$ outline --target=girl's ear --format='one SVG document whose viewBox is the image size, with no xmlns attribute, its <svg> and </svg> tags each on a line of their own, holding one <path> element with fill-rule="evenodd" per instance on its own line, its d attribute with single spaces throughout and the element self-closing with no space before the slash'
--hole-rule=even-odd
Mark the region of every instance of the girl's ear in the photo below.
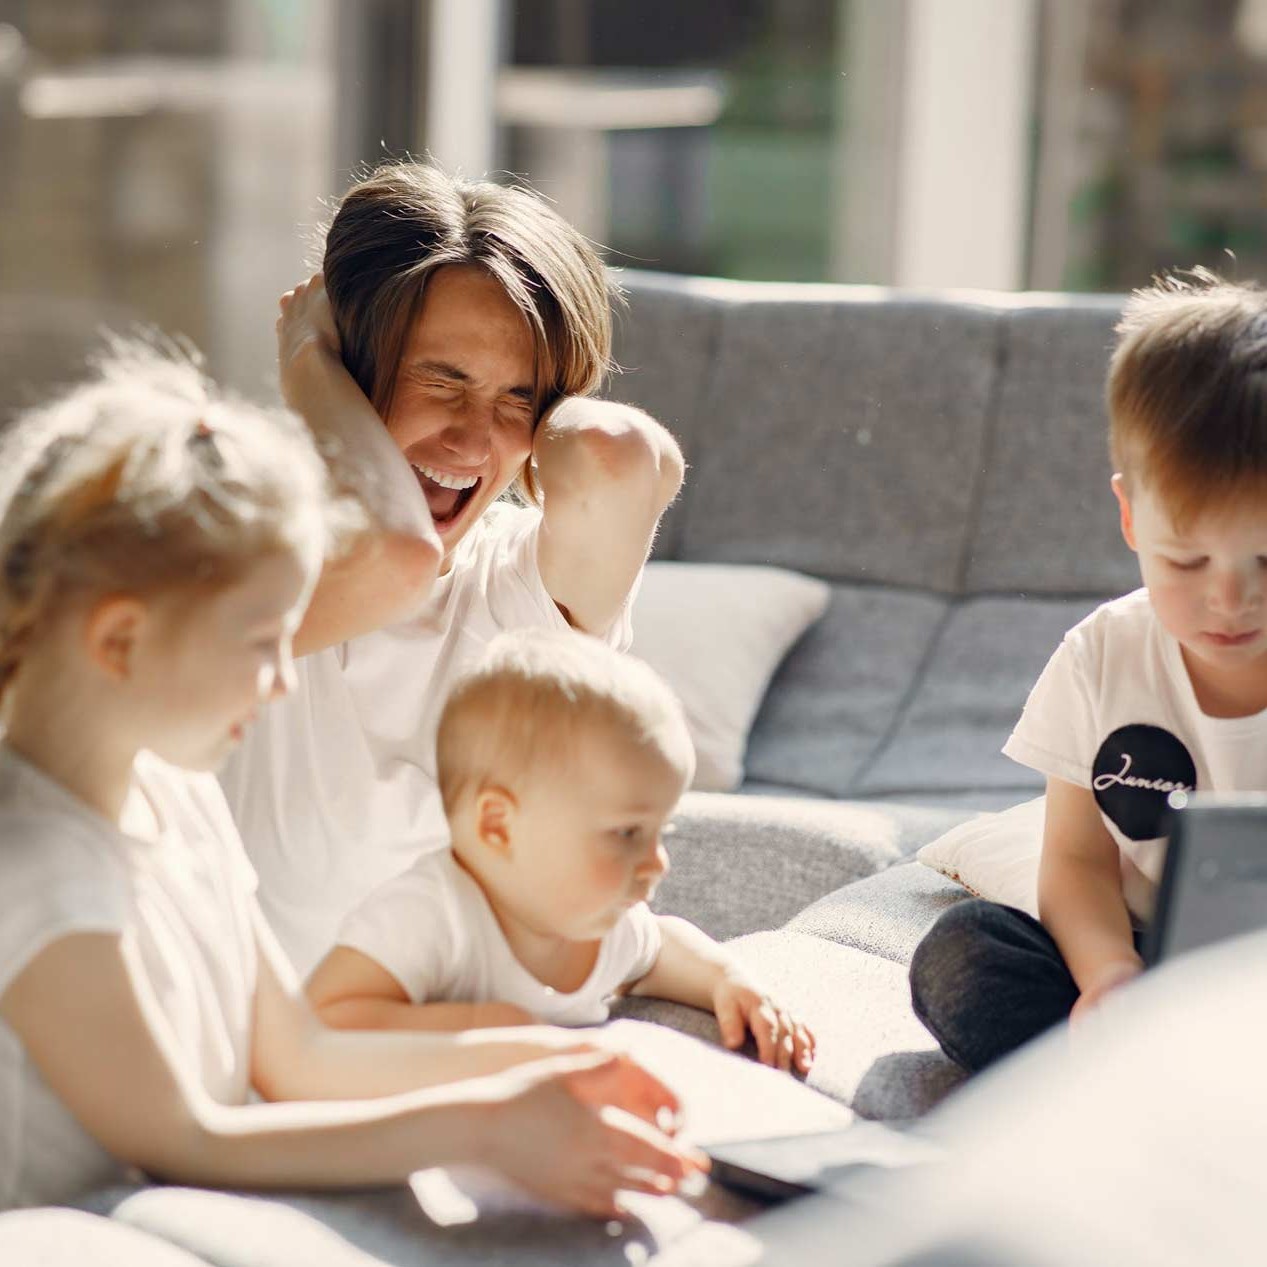
<svg viewBox="0 0 1267 1267">
<path fill-rule="evenodd" d="M 510 790 L 494 785 L 485 785 L 477 794 L 475 808 L 475 821 L 476 835 L 480 842 L 504 857 L 509 857 L 512 847 L 513 822 L 519 804 Z"/>
<path fill-rule="evenodd" d="M 111 595 L 98 600 L 89 611 L 84 626 L 84 645 L 91 662 L 113 681 L 122 682 L 129 680 L 135 672 L 136 647 L 147 613 L 142 601 L 132 596 Z"/>
<path fill-rule="evenodd" d="M 1119 505 L 1121 534 L 1129 548 L 1133 551 L 1138 551 L 1133 526 L 1131 507 L 1128 493 L 1126 489 L 1124 475 L 1119 472 L 1112 475 L 1111 486 Z"/>
</svg>

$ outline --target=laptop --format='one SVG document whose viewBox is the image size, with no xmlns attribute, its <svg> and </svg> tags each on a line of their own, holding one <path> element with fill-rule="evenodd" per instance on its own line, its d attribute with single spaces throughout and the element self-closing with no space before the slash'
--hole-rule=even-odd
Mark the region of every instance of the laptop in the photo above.
<svg viewBox="0 0 1267 1267">
<path fill-rule="evenodd" d="M 834 1130 L 703 1144 L 711 1162 L 710 1179 L 770 1203 L 815 1192 L 845 1195 L 858 1176 L 868 1170 L 897 1168 L 934 1160 L 941 1155 L 941 1149 L 929 1139 L 873 1121 L 856 1120 L 852 1125 Z"/>
<path fill-rule="evenodd" d="M 1154 915 L 1144 942 L 1144 959 L 1150 965 L 1227 938 L 1267 928 L 1267 794 L 1175 793 L 1170 798 L 1169 840 Z"/>
</svg>

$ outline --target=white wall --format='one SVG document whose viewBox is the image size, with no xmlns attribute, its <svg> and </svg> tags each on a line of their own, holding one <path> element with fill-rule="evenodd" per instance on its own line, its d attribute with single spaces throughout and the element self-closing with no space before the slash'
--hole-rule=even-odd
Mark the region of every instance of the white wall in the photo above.
<svg viewBox="0 0 1267 1267">
<path fill-rule="evenodd" d="M 1036 0 L 908 0 L 903 100 L 903 138 L 898 161 L 898 218 L 893 282 L 902 286 L 963 286 L 1009 289 L 1022 285 L 1028 204 Z"/>
<path fill-rule="evenodd" d="M 501 0 L 431 0 L 425 92 L 426 150 L 445 167 L 472 179 L 480 179 L 495 166 L 495 90 L 501 50 Z"/>
</svg>

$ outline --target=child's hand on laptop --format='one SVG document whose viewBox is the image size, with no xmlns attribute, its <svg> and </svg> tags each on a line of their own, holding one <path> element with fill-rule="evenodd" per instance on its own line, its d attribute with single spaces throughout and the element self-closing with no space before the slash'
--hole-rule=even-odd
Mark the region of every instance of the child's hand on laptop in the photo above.
<svg viewBox="0 0 1267 1267">
<path fill-rule="evenodd" d="M 815 1041 L 812 1032 L 770 994 L 749 978 L 737 966 L 728 967 L 714 988 L 712 1002 L 723 1042 L 727 1048 L 736 1049 L 742 1045 L 749 1030 L 754 1036 L 760 1061 L 785 1071 L 808 1072 L 814 1059 Z"/>
</svg>

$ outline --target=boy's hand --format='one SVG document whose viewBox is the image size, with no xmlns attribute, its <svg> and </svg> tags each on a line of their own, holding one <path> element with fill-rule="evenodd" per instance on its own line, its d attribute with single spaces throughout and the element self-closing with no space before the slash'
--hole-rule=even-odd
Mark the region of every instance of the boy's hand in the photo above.
<svg viewBox="0 0 1267 1267">
<path fill-rule="evenodd" d="M 1106 995 L 1138 976 L 1142 970 L 1142 964 L 1138 959 L 1116 961 L 1105 966 L 1081 992 L 1070 1013 L 1070 1022 L 1076 1024 L 1085 1018 L 1103 999 Z"/>
<path fill-rule="evenodd" d="M 708 1169 L 708 1159 L 695 1149 L 677 1143 L 653 1124 L 667 1112 L 676 1112 L 677 1100 L 663 1084 L 626 1057 L 609 1053 L 590 1053 L 558 1057 L 503 1074 L 510 1091 L 502 1102 L 504 1112 L 489 1133 L 489 1161 L 500 1171 L 540 1197 L 562 1203 L 599 1217 L 624 1217 L 616 1195 L 621 1190 L 661 1194 L 673 1192 L 691 1175 Z"/>
<path fill-rule="evenodd" d="M 768 994 L 732 967 L 722 975 L 713 992 L 713 1007 L 725 1046 L 734 1050 L 742 1045 L 747 1031 L 751 1031 L 755 1039 L 760 1062 L 786 1071 L 808 1072 L 814 1059 L 815 1041 L 811 1030 L 793 1017 Z"/>
</svg>

